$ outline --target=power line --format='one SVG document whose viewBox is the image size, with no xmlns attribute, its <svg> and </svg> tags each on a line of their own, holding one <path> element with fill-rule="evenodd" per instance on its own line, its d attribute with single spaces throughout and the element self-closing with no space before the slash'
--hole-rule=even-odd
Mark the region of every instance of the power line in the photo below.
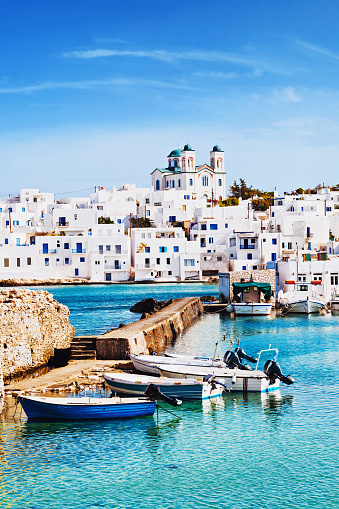
<svg viewBox="0 0 339 509">
<path fill-rule="evenodd" d="M 93 190 L 93 186 L 90 188 L 80 190 L 65 192 L 59 193 L 61 192 L 57 193 L 53 193 L 56 195 L 70 194 L 75 193 L 82 192 L 86 191 Z"/>
</svg>

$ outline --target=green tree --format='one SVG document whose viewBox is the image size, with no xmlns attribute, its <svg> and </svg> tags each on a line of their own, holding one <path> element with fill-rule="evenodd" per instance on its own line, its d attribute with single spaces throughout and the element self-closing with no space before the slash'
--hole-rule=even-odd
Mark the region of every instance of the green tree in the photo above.
<svg viewBox="0 0 339 509">
<path fill-rule="evenodd" d="M 152 226 L 150 221 L 148 218 L 142 217 L 139 218 L 131 217 L 131 227 L 134 228 L 148 228 Z"/>
<path fill-rule="evenodd" d="M 98 219 L 98 224 L 114 224 L 114 220 L 111 220 L 110 217 L 108 217 L 100 216 Z"/>
</svg>

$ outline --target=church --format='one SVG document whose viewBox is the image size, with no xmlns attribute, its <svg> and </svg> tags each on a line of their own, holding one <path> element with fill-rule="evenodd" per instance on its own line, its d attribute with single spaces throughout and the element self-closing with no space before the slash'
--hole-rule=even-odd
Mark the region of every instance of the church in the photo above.
<svg viewBox="0 0 339 509">
<path fill-rule="evenodd" d="M 155 191 L 161 191 L 173 189 L 187 192 L 191 198 L 224 199 L 226 194 L 225 181 L 224 158 L 224 151 L 216 144 L 210 153 L 210 165 L 204 164 L 196 166 L 195 157 L 195 151 L 190 145 L 186 144 L 182 150 L 178 149 L 172 150 L 168 156 L 168 164 L 167 168 L 157 168 L 151 173 L 152 177 L 152 186 Z"/>
</svg>

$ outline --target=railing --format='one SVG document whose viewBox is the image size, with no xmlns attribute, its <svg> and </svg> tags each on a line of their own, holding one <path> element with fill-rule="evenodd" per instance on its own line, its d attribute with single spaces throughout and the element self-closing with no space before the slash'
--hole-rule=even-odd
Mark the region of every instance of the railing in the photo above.
<svg viewBox="0 0 339 509">
<path fill-rule="evenodd" d="M 248 245 L 240 245 L 240 249 L 256 249 L 256 245 L 252 244 Z"/>
<path fill-rule="evenodd" d="M 56 226 L 62 227 L 66 227 L 69 226 L 69 222 L 58 222 L 57 221 Z"/>
<path fill-rule="evenodd" d="M 91 253 L 94 254 L 99 254 L 108 256 L 111 255 L 128 255 L 129 253 L 127 249 L 123 249 L 119 250 L 111 249 L 113 250 L 92 250 Z"/>
<path fill-rule="evenodd" d="M 135 268 L 138 269 L 149 269 L 151 268 L 151 264 L 150 263 L 148 264 L 136 264 Z"/>
<path fill-rule="evenodd" d="M 86 253 L 86 249 L 72 249 L 72 253 L 79 254 L 81 254 Z"/>
<path fill-rule="evenodd" d="M 45 250 L 43 249 L 38 251 L 40 252 L 38 253 L 43 254 L 51 254 L 55 253 L 53 254 L 57 253 L 57 249 L 51 249 Z"/>
<path fill-rule="evenodd" d="M 200 247 L 206 247 L 206 243 L 200 243 Z"/>
<path fill-rule="evenodd" d="M 104 268 L 104 270 L 121 270 L 122 266 L 121 268 L 121 265 L 117 266 L 113 265 L 105 265 Z"/>
</svg>

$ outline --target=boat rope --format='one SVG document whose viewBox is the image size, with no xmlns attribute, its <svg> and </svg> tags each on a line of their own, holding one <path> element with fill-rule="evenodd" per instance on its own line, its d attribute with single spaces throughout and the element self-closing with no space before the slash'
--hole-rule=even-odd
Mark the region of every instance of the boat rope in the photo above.
<svg viewBox="0 0 339 509">
<path fill-rule="evenodd" d="M 157 409 L 157 418 L 158 416 L 158 408 L 159 408 L 172 415 L 176 417 L 176 418 L 181 420 L 183 418 L 175 414 L 169 410 L 161 406 L 157 403 L 156 405 Z"/>
</svg>

